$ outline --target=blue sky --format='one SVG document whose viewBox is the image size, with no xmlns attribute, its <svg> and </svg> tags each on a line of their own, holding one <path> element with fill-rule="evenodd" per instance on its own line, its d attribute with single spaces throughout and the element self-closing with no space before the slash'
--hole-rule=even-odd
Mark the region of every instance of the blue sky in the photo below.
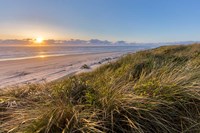
<svg viewBox="0 0 200 133">
<path fill-rule="evenodd" d="M 17 39 L 28 38 L 43 37 L 46 39 L 90 39 L 94 38 L 98 39 L 115 41 L 120 40 L 124 40 L 130 42 L 158 42 L 181 41 L 198 41 L 200 37 L 200 12 L 199 8 L 200 4 L 200 0 L 0 0 L 0 39 L 17 38 Z"/>
</svg>

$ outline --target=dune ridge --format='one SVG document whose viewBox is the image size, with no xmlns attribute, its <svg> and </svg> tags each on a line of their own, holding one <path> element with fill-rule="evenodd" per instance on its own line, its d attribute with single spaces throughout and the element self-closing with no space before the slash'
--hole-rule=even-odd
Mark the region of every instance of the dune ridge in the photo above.
<svg viewBox="0 0 200 133">
<path fill-rule="evenodd" d="M 1 101 L 0 106 L 1 111 L 0 116 L 2 118 L 0 127 L 2 131 L 8 132 L 47 133 L 67 133 L 71 132 L 78 133 L 89 133 L 87 132 L 104 133 L 108 132 L 117 133 L 132 133 L 130 132 L 139 133 L 199 133 L 200 131 L 200 44 L 192 44 L 194 45 L 164 46 L 149 50 L 142 51 L 127 55 L 122 57 L 116 61 L 99 67 L 92 72 L 82 73 L 65 78 L 61 80 L 45 84 L 34 84 L 16 89 L 5 91 L 1 91 L 0 96 Z"/>
</svg>

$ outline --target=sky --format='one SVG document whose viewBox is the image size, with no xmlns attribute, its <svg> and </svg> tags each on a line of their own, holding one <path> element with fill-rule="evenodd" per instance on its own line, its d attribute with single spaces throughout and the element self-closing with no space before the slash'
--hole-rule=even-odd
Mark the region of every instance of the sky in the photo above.
<svg viewBox="0 0 200 133">
<path fill-rule="evenodd" d="M 42 37 L 45 39 L 81 39 L 85 40 L 92 39 L 97 39 L 115 41 L 122 40 L 130 42 L 162 42 L 185 41 L 200 41 L 200 12 L 199 8 L 200 4 L 200 0 L 0 0 L 0 39 L 20 39 Z"/>
</svg>

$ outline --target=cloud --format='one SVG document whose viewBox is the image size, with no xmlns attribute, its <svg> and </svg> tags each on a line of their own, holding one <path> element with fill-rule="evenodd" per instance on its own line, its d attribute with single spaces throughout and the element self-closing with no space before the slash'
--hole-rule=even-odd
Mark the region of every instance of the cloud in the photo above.
<svg viewBox="0 0 200 133">
<path fill-rule="evenodd" d="M 72 39 L 68 40 L 58 40 L 48 39 L 50 40 L 45 40 L 45 43 L 51 45 L 51 44 L 54 45 L 60 44 L 58 45 L 116 45 L 120 46 L 129 45 L 139 46 L 150 47 L 154 47 L 164 45 L 169 45 L 184 44 L 188 44 L 197 43 L 197 40 L 196 42 L 194 41 L 176 42 L 169 42 L 153 43 L 135 43 L 129 42 L 131 43 L 124 41 L 119 41 L 113 42 L 106 40 L 93 39 L 89 40 Z M 0 40 L 0 44 L 7 45 L 27 45 L 32 44 L 34 40 L 32 39 L 25 39 L 21 40 L 15 39 L 8 39 L 6 40 Z"/>
<path fill-rule="evenodd" d="M 22 44 L 22 45 L 29 44 L 30 43 L 30 39 L 19 40 L 17 39 L 9 39 L 5 40 L 0 40 L 0 44 L 13 44 L 11 45 L 17 44 L 15 45 Z"/>
<path fill-rule="evenodd" d="M 112 44 L 112 42 L 105 40 L 104 41 L 96 39 L 92 39 L 88 41 L 88 44 L 101 45 L 108 45 Z"/>
<path fill-rule="evenodd" d="M 118 45 L 128 45 L 131 44 L 126 42 L 126 41 L 118 41 L 113 44 Z"/>
</svg>

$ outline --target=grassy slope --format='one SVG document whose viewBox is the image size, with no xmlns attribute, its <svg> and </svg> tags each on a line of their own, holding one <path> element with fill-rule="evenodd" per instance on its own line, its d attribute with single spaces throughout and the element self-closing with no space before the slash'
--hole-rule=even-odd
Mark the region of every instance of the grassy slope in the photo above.
<svg viewBox="0 0 200 133">
<path fill-rule="evenodd" d="M 175 133 L 184 132 L 200 133 L 200 44 L 196 44 L 185 46 L 165 46 L 151 50 L 143 51 L 128 55 L 122 58 L 116 62 L 105 65 L 92 72 L 74 76 L 62 81 L 45 85 L 32 85 L 10 91 L 2 92 L 0 96 L 1 103 L 0 105 L 2 122 L 0 126 L 1 130 L 15 132 L 25 132 L 29 133 L 34 132 L 97 132 L 136 132 L 140 133 L 153 132 L 171 132 Z"/>
</svg>

